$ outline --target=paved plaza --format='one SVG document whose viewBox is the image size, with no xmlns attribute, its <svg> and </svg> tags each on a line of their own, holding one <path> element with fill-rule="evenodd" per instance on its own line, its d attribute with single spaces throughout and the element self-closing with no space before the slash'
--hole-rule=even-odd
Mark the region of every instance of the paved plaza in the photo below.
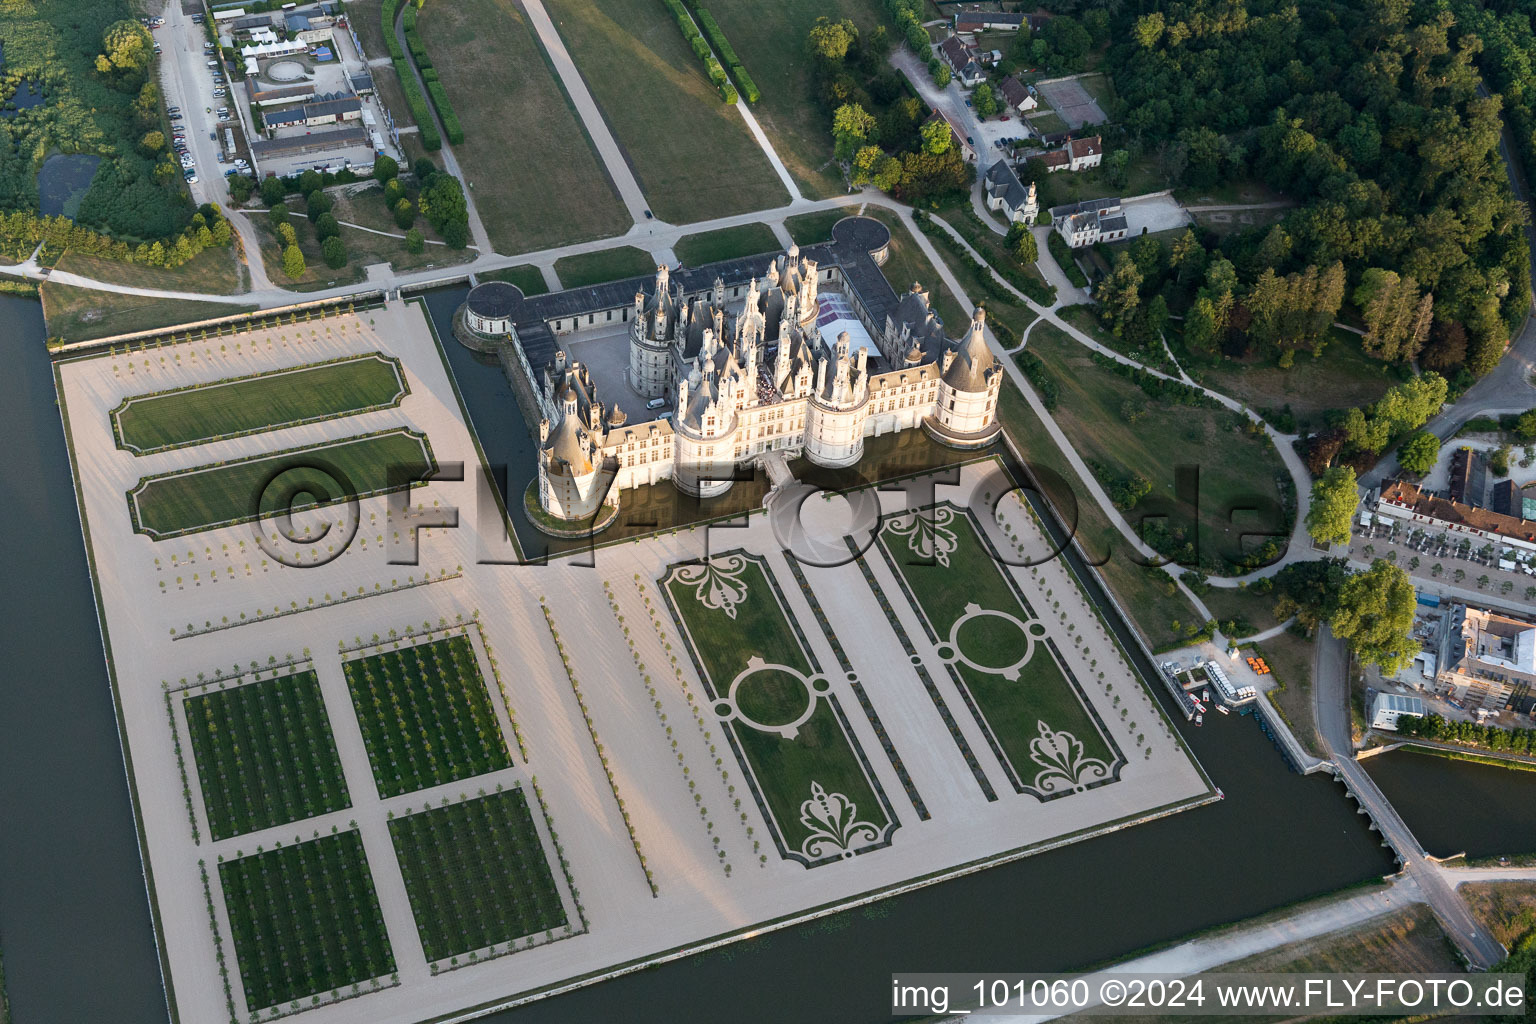
<svg viewBox="0 0 1536 1024">
<path fill-rule="evenodd" d="M 491 564 L 509 554 L 500 515 L 477 500 L 483 483 L 478 451 L 421 304 L 396 302 L 362 311 L 64 361 L 56 367 L 67 428 L 174 1008 L 183 1021 L 270 1020 L 273 1009 L 247 1005 L 218 867 L 257 852 L 355 830 L 367 859 L 395 971 L 299 1000 L 303 1018 L 322 1024 L 405 1023 L 534 997 L 678 955 L 1217 798 L 1059 558 L 1025 566 L 1048 552 L 1026 506 L 1000 494 L 995 462 L 972 463 L 925 499 L 969 510 L 983 543 L 1022 564 L 1001 569 L 1028 609 L 1031 659 L 1051 647 L 1093 722 L 1099 775 L 1086 770 L 1082 746 L 1057 725 L 1006 759 L 984 701 L 964 691 L 956 651 L 931 635 L 919 600 L 873 547 L 860 559 L 791 557 L 769 515 L 601 547 L 583 564 Z M 841 793 L 805 794 L 805 827 L 835 836 L 825 858 L 783 856 L 765 814 L 748 759 L 732 744 L 660 589 L 671 571 L 730 551 L 741 552 L 763 571 L 821 679 L 820 699 L 836 703 L 849 744 L 894 824 L 877 843 L 856 844 L 821 814 Z M 126 497 L 141 478 L 402 427 L 426 435 L 445 478 L 463 462 L 463 481 L 437 480 L 410 491 L 411 522 L 389 508 L 399 495 L 294 513 L 292 532 L 322 539 L 306 546 L 272 536 L 277 524 L 231 526 L 157 542 L 134 530 Z M 392 833 L 391 819 L 519 788 L 531 812 L 518 857 L 544 856 L 561 925 L 532 937 L 504 936 L 469 960 L 429 962 Z M 312 669 L 349 797 L 347 807 L 214 841 L 189 733 L 187 697 Z M 142 455 L 118 448 L 107 412 L 132 396 L 372 352 L 399 359 L 410 392 L 397 406 Z M 507 754 L 454 768 L 450 781 L 385 797 L 376 778 L 406 755 L 377 749 L 379 725 L 360 712 L 356 658 L 467 636 L 496 722 L 480 741 Z M 804 505 L 798 521 L 814 534 L 853 520 L 843 498 Z M 407 560 L 412 528 L 456 509 L 457 527 L 423 526 L 417 559 Z M 914 507 L 901 489 L 873 495 L 890 516 Z M 905 519 L 900 543 L 925 544 Z M 228 993 L 218 968 L 220 955 L 231 971 Z"/>
</svg>

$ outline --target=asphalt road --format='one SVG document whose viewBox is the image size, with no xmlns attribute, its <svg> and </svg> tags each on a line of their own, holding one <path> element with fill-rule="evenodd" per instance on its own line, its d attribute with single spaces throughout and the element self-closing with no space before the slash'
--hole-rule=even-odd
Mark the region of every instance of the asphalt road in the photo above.
<svg viewBox="0 0 1536 1024">
<path fill-rule="evenodd" d="M 1485 970 L 1502 960 L 1508 953 L 1472 915 L 1436 866 L 1428 860 L 1425 851 L 1371 777 L 1355 759 L 1348 710 L 1348 652 L 1345 644 L 1325 625 L 1321 626 L 1314 657 L 1314 714 L 1327 751 L 1335 769 L 1404 864 L 1404 871 L 1419 887 L 1444 931 L 1473 966 Z"/>
</svg>

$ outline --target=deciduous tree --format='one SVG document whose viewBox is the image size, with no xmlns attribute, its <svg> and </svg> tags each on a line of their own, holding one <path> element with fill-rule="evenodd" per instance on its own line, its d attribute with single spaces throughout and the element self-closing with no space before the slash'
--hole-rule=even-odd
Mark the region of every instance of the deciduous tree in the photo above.
<svg viewBox="0 0 1536 1024">
<path fill-rule="evenodd" d="M 1403 469 L 1418 476 L 1422 476 L 1430 471 L 1436 463 L 1440 448 L 1440 441 L 1435 435 L 1426 431 L 1418 431 L 1407 438 L 1398 449 L 1398 462 Z"/>
<path fill-rule="evenodd" d="M 1337 466 L 1330 469 L 1312 485 L 1310 504 L 1306 518 L 1306 526 L 1311 538 L 1320 543 L 1348 545 L 1352 520 L 1359 501 L 1354 469 L 1347 466 Z"/>
<path fill-rule="evenodd" d="M 1411 635 L 1416 599 L 1414 586 L 1404 570 L 1383 559 L 1377 559 L 1368 570 L 1351 575 L 1342 582 L 1336 607 L 1329 621 L 1334 634 L 1348 643 L 1352 651 L 1361 661 L 1377 665 L 1384 674 L 1392 675 L 1410 662 L 1421 648 Z"/>
<path fill-rule="evenodd" d="M 283 259 L 283 266 L 285 274 L 291 279 L 295 280 L 303 276 L 307 269 L 304 257 L 297 244 L 291 244 L 284 250 Z"/>
</svg>

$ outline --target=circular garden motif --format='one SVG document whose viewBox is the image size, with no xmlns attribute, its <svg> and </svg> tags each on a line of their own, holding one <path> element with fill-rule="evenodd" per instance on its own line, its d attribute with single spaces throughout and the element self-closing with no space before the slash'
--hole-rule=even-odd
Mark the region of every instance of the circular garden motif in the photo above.
<svg viewBox="0 0 1536 1024">
<path fill-rule="evenodd" d="M 1012 614 L 982 608 L 974 603 L 966 604 L 965 612 L 952 624 L 947 642 L 939 644 L 936 651 L 941 660 L 952 663 L 958 661 L 982 673 L 1002 676 L 1011 680 L 1019 679 L 1021 668 L 1032 658 L 1036 640 L 1044 637 L 1046 630 L 1044 623 L 1038 620 L 1023 622 Z"/>
<path fill-rule="evenodd" d="M 725 696 L 714 704 L 715 713 L 723 721 L 733 717 L 763 732 L 776 732 L 792 740 L 801 726 L 813 715 L 818 697 L 830 689 L 830 682 L 821 676 L 808 677 L 792 667 L 767 663 L 758 657 L 752 657 L 745 668 L 731 683 Z"/>
</svg>

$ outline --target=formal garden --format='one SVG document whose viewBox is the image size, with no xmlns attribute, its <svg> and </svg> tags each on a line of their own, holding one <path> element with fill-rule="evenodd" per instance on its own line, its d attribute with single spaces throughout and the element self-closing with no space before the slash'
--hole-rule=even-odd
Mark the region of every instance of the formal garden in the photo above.
<svg viewBox="0 0 1536 1024">
<path fill-rule="evenodd" d="M 270 1007 L 297 1008 L 300 1000 L 314 1004 L 394 973 L 395 962 L 360 836 L 354 829 L 221 862 L 219 872 L 247 1005 L 253 1011 Z"/>
<path fill-rule="evenodd" d="M 476 960 L 569 934 L 567 914 L 524 791 L 514 787 L 392 818 L 389 828 L 427 961 L 449 961 L 456 967 L 459 956 Z"/>
<path fill-rule="evenodd" d="M 1046 800 L 1116 780 L 1123 759 L 1075 680 L 1064 667 L 1049 628 L 1000 565 L 1000 557 L 963 509 L 946 502 L 885 520 L 880 532 L 880 550 L 924 625 L 929 638 L 1017 790 Z"/>
<path fill-rule="evenodd" d="M 660 583 L 703 683 L 708 712 L 728 726 L 727 735 L 784 855 L 812 867 L 888 845 L 898 822 L 822 671 L 790 614 L 764 559 L 737 551 L 699 562 L 674 565 Z"/>
<path fill-rule="evenodd" d="M 279 452 L 142 478 L 127 496 L 135 531 L 159 540 L 235 525 L 278 512 L 295 512 L 378 495 L 399 488 L 403 473 L 418 481 L 436 468 L 428 437 L 405 428 L 392 428 L 323 444 L 302 446 Z"/>
<path fill-rule="evenodd" d="M 119 448 L 141 455 L 397 406 L 409 392 L 398 360 L 376 352 L 125 398 L 110 414 Z"/>
<path fill-rule="evenodd" d="M 215 841 L 316 816 L 352 806 L 317 678 L 312 668 L 282 676 L 190 696 L 185 701 L 186 717 L 210 830 Z"/>
<path fill-rule="evenodd" d="M 460 634 L 424 643 L 392 643 L 386 649 L 345 661 L 343 668 L 381 797 L 390 797 L 507 768 L 512 762 L 487 688 L 468 637 Z"/>
</svg>

